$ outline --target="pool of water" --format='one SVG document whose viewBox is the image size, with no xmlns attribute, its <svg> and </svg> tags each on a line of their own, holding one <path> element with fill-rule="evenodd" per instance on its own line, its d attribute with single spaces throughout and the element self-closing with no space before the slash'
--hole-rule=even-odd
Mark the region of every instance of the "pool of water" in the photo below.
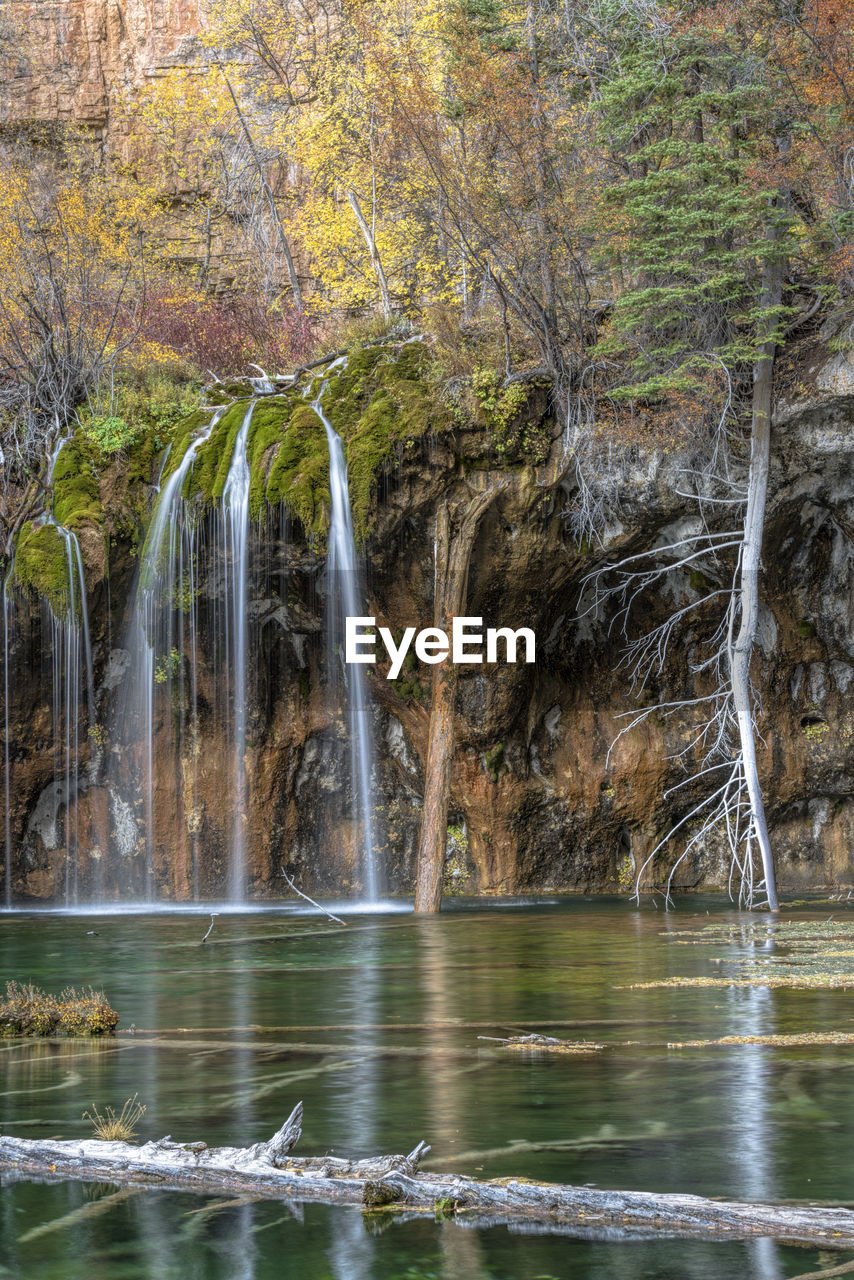
<svg viewBox="0 0 854 1280">
<path fill-rule="evenodd" d="M 0 915 L 0 975 L 58 990 L 70 983 L 102 986 L 121 1017 L 121 1034 L 106 1042 L 0 1042 L 0 1129 L 16 1136 L 80 1137 L 91 1131 L 84 1110 L 120 1105 L 135 1093 L 147 1108 L 138 1135 L 243 1145 L 269 1138 L 299 1099 L 306 1105 L 300 1153 L 360 1156 L 409 1150 L 422 1138 L 431 1144 L 430 1168 L 489 1176 L 515 1175 L 605 1187 L 767 1199 L 854 1200 L 853 1046 L 668 1048 L 672 1041 L 774 1032 L 854 1030 L 854 1007 L 846 991 L 791 991 L 760 988 L 631 989 L 630 984 L 675 975 L 710 975 L 715 960 L 744 956 L 751 945 L 738 936 L 715 947 L 682 946 L 677 932 L 720 920 L 745 921 L 718 901 L 691 900 L 668 913 L 613 900 L 454 905 L 435 920 L 399 912 L 348 915 L 343 927 L 314 914 L 267 910 L 219 915 L 207 943 L 208 916 L 194 912 Z M 780 1246 L 767 1240 L 727 1243 L 580 1237 L 501 1227 L 478 1229 L 430 1219 L 375 1220 L 356 1210 L 90 1185 L 13 1181 L 4 1174 L 0 1191 L 0 1276 L 109 1280 L 173 1277 L 298 1277 L 302 1280 L 453 1280 L 621 1277 L 793 1277 L 843 1262 L 852 1255 Z M 535 1030 L 609 1046 L 581 1058 L 507 1052 L 495 1038 Z"/>
</svg>

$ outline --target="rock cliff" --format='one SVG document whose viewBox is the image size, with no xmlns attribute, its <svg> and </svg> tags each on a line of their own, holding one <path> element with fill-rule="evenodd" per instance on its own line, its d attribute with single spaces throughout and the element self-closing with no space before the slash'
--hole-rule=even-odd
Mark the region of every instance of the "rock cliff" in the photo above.
<svg viewBox="0 0 854 1280">
<path fill-rule="evenodd" d="M 660 546 L 696 515 L 679 491 L 685 453 L 638 449 L 623 456 L 618 515 L 602 548 L 578 547 L 568 523 L 575 490 L 546 387 L 534 380 L 502 421 L 473 397 L 453 412 L 419 381 L 403 348 L 359 366 L 331 388 L 329 403 L 348 446 L 355 516 L 364 534 L 370 611 L 394 631 L 432 621 L 433 531 L 439 503 L 455 503 L 502 474 L 511 480 L 483 520 L 472 558 L 467 612 L 490 626 L 532 626 L 538 638 L 537 663 L 460 669 L 447 886 L 468 892 L 631 891 L 635 868 L 700 795 L 695 785 L 666 793 L 685 776 L 675 757 L 691 738 L 692 716 L 651 716 L 612 745 L 625 713 L 639 707 L 621 660 L 624 640 L 612 616 L 591 616 L 579 602 L 585 577 L 606 559 Z M 760 695 L 761 769 L 781 886 L 790 890 L 850 883 L 854 828 L 854 370 L 815 343 L 804 348 L 778 407 L 774 431 L 774 468 L 765 539 L 762 626 L 753 674 Z M 325 591 L 323 533 L 326 475 L 311 472 L 310 436 L 301 406 L 284 395 L 271 402 L 251 441 L 256 523 L 250 565 L 251 658 L 247 764 L 251 801 L 244 818 L 254 894 L 278 893 L 282 867 L 308 892 L 358 892 L 341 709 L 334 702 L 324 628 Z M 140 879 L 126 873 L 141 859 L 139 793 L 116 787 L 121 688 L 130 677 L 125 642 L 140 543 L 137 512 L 152 505 L 162 454 L 101 467 L 98 480 L 104 525 L 83 519 L 78 531 L 86 567 L 100 728 L 85 754 L 76 819 L 81 897 L 98 882 L 107 896 Z M 217 697 L 216 637 L 202 630 L 197 665 L 198 733 L 173 743 L 185 710 L 176 696 L 158 705 L 154 750 L 159 819 L 154 872 L 159 895 L 179 899 L 221 895 L 227 877 L 230 827 L 223 817 L 223 712 Z M 62 898 L 70 819 L 56 780 L 47 619 L 30 596 L 13 633 L 10 709 L 13 885 L 17 900 Z M 385 884 L 390 893 L 410 890 L 420 810 L 429 702 L 429 671 L 411 662 L 393 683 L 379 663 L 370 675 L 377 760 L 375 778 Z M 674 645 L 647 701 L 689 697 L 698 687 L 688 661 L 705 625 L 701 614 Z M 639 598 L 627 620 L 631 636 L 709 586 L 686 573 L 672 573 L 658 592 Z M 679 866 L 677 885 L 725 887 L 728 861 L 712 840 Z M 214 556 L 198 573 L 200 601 L 213 601 L 224 587 Z M 680 850 L 675 842 L 663 849 L 647 879 L 659 884 Z M 204 473 L 216 473 L 216 459 L 198 469 L 196 501 L 205 510 Z"/>
</svg>

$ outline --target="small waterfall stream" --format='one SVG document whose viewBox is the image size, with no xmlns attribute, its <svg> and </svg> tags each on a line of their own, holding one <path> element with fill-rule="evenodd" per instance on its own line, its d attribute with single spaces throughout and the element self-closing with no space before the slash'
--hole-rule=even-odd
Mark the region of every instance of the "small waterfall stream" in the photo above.
<svg viewBox="0 0 854 1280">
<path fill-rule="evenodd" d="M 348 717 L 351 782 L 355 820 L 361 824 L 362 866 L 362 896 L 366 901 L 376 902 L 379 890 L 376 857 L 372 790 L 373 744 L 369 697 L 363 667 L 358 664 L 343 665 L 344 626 L 346 616 L 360 616 L 363 612 L 359 567 L 352 522 L 347 469 L 342 442 L 324 413 L 321 403 L 325 383 L 312 406 L 324 425 L 329 449 L 332 510 L 329 534 L 327 568 L 329 587 L 328 658 L 331 665 L 339 653 L 344 672 Z"/>
<path fill-rule="evenodd" d="M 256 400 L 248 405 L 236 437 L 220 509 L 202 514 L 182 497 L 185 483 L 197 457 L 211 437 L 227 408 L 216 410 L 210 422 L 190 444 L 180 462 L 161 489 L 144 548 L 130 632 L 129 688 L 119 730 L 126 762 L 112 799 L 120 854 L 129 862 L 134 851 L 133 779 L 127 765 L 141 753 L 141 792 L 145 845 L 144 884 L 125 884 L 122 893 L 142 892 L 150 900 L 158 896 L 158 836 L 174 829 L 175 812 L 162 810 L 172 793 L 181 807 L 191 846 L 187 888 L 195 900 L 203 896 L 200 873 L 201 818 L 199 808 L 200 603 L 203 575 L 217 583 L 204 615 L 213 647 L 211 681 L 207 696 L 211 711 L 224 724 L 226 768 L 221 790 L 223 809 L 230 814 L 230 836 L 223 890 L 230 903 L 244 903 L 247 895 L 246 833 L 248 797 L 246 761 L 247 689 L 250 653 L 247 616 L 249 561 L 249 469 L 246 444 Z"/>
<path fill-rule="evenodd" d="M 191 716 L 189 725 L 179 725 L 179 733 L 188 731 L 193 774 L 190 791 L 195 800 L 196 781 L 197 689 L 195 660 L 197 627 L 196 592 L 196 519 L 186 511 L 183 488 L 200 448 L 207 442 L 225 410 L 216 410 L 207 426 L 190 442 L 181 461 L 161 488 L 142 554 L 128 645 L 130 658 L 127 694 L 120 709 L 116 735 L 122 743 L 126 769 L 135 754 L 141 755 L 141 777 L 135 790 L 141 790 L 145 845 L 145 864 L 143 884 L 134 883 L 129 873 L 119 887 L 126 894 L 142 893 L 150 900 L 155 894 L 156 823 L 154 750 L 156 693 L 161 684 L 170 699 L 174 681 L 183 682 L 185 643 L 188 631 L 191 660 Z M 128 862 L 135 848 L 136 837 L 132 806 L 120 792 L 129 790 L 130 778 L 121 778 L 111 797 L 114 839 L 119 857 Z M 198 850 L 194 840 L 192 877 L 194 897 L 198 896 Z"/>
<path fill-rule="evenodd" d="M 256 401 L 252 400 L 248 407 L 235 442 L 234 451 L 223 493 L 222 526 L 226 580 L 225 604 L 226 624 L 226 673 L 231 685 L 229 734 L 231 743 L 233 820 L 229 886 L 229 899 L 234 902 L 243 902 L 246 896 L 246 862 L 245 831 L 247 819 L 246 734 L 247 709 L 246 704 L 248 650 L 247 645 L 247 605 L 250 471 L 246 451 L 247 437 Z"/>
<path fill-rule="evenodd" d="M 52 511 L 43 516 L 43 523 L 55 528 L 64 545 L 67 572 L 64 608 L 59 612 L 48 605 L 52 660 L 55 823 L 55 839 L 59 842 L 59 812 L 64 805 L 65 877 L 65 902 L 67 906 L 76 905 L 79 897 L 79 829 L 78 798 L 81 790 L 80 753 L 96 723 L 93 667 L 86 586 L 79 541 L 75 533 L 56 521 Z M 52 453 L 47 484 L 52 485 L 56 464 L 65 442 L 63 437 Z M 87 787 L 98 767 L 98 752 L 93 741 L 93 756 L 88 772 Z M 81 740 L 82 703 L 84 696 L 86 709 L 86 737 Z M 8 680 L 8 654 L 5 668 Z"/>
<path fill-rule="evenodd" d="M 3 583 L 3 675 L 4 699 L 4 905 L 8 907 L 12 906 L 12 858 L 10 805 L 11 801 L 11 768 L 10 745 L 9 694 L 10 631 L 13 619 L 13 601 L 10 588 L 11 568 Z"/>
</svg>

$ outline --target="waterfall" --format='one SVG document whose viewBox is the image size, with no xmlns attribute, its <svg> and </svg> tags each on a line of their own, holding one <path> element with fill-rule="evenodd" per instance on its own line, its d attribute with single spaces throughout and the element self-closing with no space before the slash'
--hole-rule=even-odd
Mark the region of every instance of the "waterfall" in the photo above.
<svg viewBox="0 0 854 1280">
<path fill-rule="evenodd" d="M 69 854 L 66 865 L 66 905 L 77 904 L 79 892 L 79 830 L 78 799 L 80 791 L 81 709 L 81 675 L 83 679 L 87 717 L 87 730 L 92 730 L 96 724 L 93 669 L 86 588 L 79 542 L 75 534 L 64 526 L 56 525 L 65 546 L 68 577 L 68 599 L 65 618 L 53 620 L 55 639 L 55 661 L 57 650 L 65 655 L 64 671 L 60 670 L 54 684 L 55 697 L 63 706 L 65 718 L 64 731 L 65 796 L 66 804 L 66 844 Z M 97 743 L 90 741 L 92 756 L 88 774 L 88 784 L 93 781 L 99 758 Z M 73 846 L 69 838 L 70 809 L 72 797 L 74 801 Z"/>
<path fill-rule="evenodd" d="M 64 808 L 64 836 L 66 853 L 64 893 L 65 905 L 75 905 L 79 895 L 79 834 L 78 799 L 81 788 L 80 753 L 87 739 L 81 740 L 81 727 L 85 724 L 88 738 L 95 725 L 95 706 L 93 668 L 85 578 L 79 543 L 75 533 L 57 522 L 51 510 L 40 516 L 40 524 L 54 528 L 65 546 L 66 582 L 64 599 L 56 606 L 46 602 L 43 606 L 43 627 L 50 634 L 51 657 L 54 778 L 52 794 L 54 835 L 59 844 L 59 811 Z M 12 850 L 11 822 L 10 681 L 14 603 L 11 582 L 13 571 L 11 567 L 3 585 L 4 791 L 4 905 L 11 906 Z M 50 457 L 45 488 L 52 486 L 56 464 L 67 437 L 59 439 Z M 93 757 L 87 782 L 92 783 L 99 759 L 96 743 L 92 742 Z M 85 722 L 81 705 L 85 695 Z"/>
<path fill-rule="evenodd" d="M 9 908 L 12 903 L 11 831 L 10 800 L 11 796 L 10 779 L 10 766 L 9 676 L 10 630 L 12 619 L 12 598 L 10 592 L 11 569 L 3 583 L 3 642 L 4 724 L 4 905 Z"/>
<path fill-rule="evenodd" d="M 226 581 L 225 605 L 226 615 L 226 674 L 231 683 L 230 714 L 233 819 L 229 885 L 229 897 L 232 902 L 243 902 L 246 895 L 246 868 L 245 829 L 247 818 L 246 742 L 247 632 L 247 604 L 250 471 L 246 451 L 247 436 L 256 401 L 251 401 L 236 439 L 233 456 L 223 492 L 222 532 Z"/>
<path fill-rule="evenodd" d="M 79 830 L 78 799 L 80 791 L 81 709 L 82 694 L 85 690 L 87 731 L 95 727 L 95 705 L 93 668 L 86 587 L 79 542 L 75 533 L 56 521 L 51 511 L 43 516 L 43 523 L 56 529 L 64 545 L 67 575 L 64 608 L 57 612 L 52 605 L 48 608 L 52 658 L 54 761 L 54 791 L 57 821 L 60 807 L 65 807 L 64 832 L 66 850 L 65 905 L 76 905 L 79 894 Z M 47 484 L 52 484 L 56 464 L 66 438 L 57 443 L 50 460 Z M 90 783 L 98 763 L 97 747 L 93 741 L 93 764 L 88 771 Z M 6 680 L 8 685 L 8 654 L 4 648 L 6 659 Z M 7 710 L 7 751 L 8 755 L 8 714 Z M 4 625 L 4 634 L 8 637 L 8 627 Z"/>
<path fill-rule="evenodd" d="M 177 468 L 162 485 L 143 552 L 128 646 L 131 657 L 127 697 L 118 723 L 126 761 L 120 790 L 127 797 L 134 789 L 133 758 L 140 755 L 142 816 L 145 834 L 145 868 L 142 882 L 129 870 L 119 887 L 123 895 L 141 891 L 148 900 L 156 897 L 159 830 L 174 832 L 175 811 L 170 802 L 173 784 L 191 845 L 186 887 L 197 901 L 203 894 L 200 871 L 199 734 L 200 631 L 199 600 L 203 573 L 221 584 L 205 618 L 210 628 L 212 680 L 207 702 L 224 723 L 227 772 L 221 791 L 224 812 L 230 816 L 228 862 L 224 890 L 229 902 L 242 903 L 247 895 L 246 833 L 248 796 L 246 761 L 248 664 L 249 474 L 247 442 L 255 400 L 247 408 L 235 440 L 220 511 L 201 517 L 183 498 L 184 484 L 197 457 L 227 409 L 217 410 L 207 427 L 191 442 Z M 118 792 L 112 802 L 130 819 L 122 824 L 114 811 L 119 856 L 130 868 L 137 843 L 131 808 Z M 159 745 L 155 754 L 155 737 L 163 731 L 171 734 L 171 752 Z"/>
<path fill-rule="evenodd" d="M 330 463 L 330 487 L 332 506 L 328 551 L 329 608 L 328 651 L 330 664 L 337 652 L 343 653 L 345 617 L 363 614 L 362 598 L 349 495 L 347 469 L 342 442 L 320 406 L 325 383 L 312 406 L 326 429 Z M 348 716 L 350 764 L 354 814 L 361 823 L 363 897 L 369 901 L 377 901 L 378 893 L 371 778 L 373 759 L 370 706 L 363 667 L 357 663 L 345 666 Z"/>
<path fill-rule="evenodd" d="M 154 761 L 154 722 L 157 685 L 163 685 L 170 698 L 176 681 L 183 687 L 185 642 L 189 639 L 191 712 L 189 730 L 192 767 L 191 796 L 195 807 L 198 712 L 196 657 L 197 646 L 196 565 L 196 520 L 183 501 L 183 488 L 200 448 L 206 443 L 226 409 L 218 409 L 209 423 L 188 446 L 182 459 L 161 489 L 142 554 L 128 644 L 130 659 L 127 691 L 118 719 L 117 734 L 129 758 L 137 748 L 142 756 L 137 788 L 141 791 L 145 842 L 145 865 L 141 884 L 129 871 L 120 878 L 119 889 L 131 895 L 141 890 L 147 899 L 154 898 L 155 876 L 156 823 Z M 115 841 L 120 861 L 129 862 L 136 848 L 136 834 L 131 808 L 116 791 L 111 799 Z M 192 844 L 192 885 L 194 897 L 199 897 L 198 833 L 189 822 Z M 179 738 L 186 725 L 179 723 Z"/>
</svg>

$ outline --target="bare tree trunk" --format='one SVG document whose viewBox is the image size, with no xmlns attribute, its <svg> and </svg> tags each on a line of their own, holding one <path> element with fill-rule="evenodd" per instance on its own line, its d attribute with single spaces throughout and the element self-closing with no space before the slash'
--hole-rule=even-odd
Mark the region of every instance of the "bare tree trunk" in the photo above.
<svg viewBox="0 0 854 1280">
<path fill-rule="evenodd" d="M 329 1155 L 302 1158 L 291 1153 L 301 1131 L 301 1105 L 272 1139 L 249 1147 L 208 1147 L 204 1141 L 174 1142 L 168 1137 L 138 1145 L 122 1141 L 25 1139 L 0 1135 L 0 1171 L 10 1171 L 13 1178 L 31 1175 L 50 1182 L 72 1180 L 201 1192 L 289 1202 L 359 1205 L 423 1217 L 443 1204 L 463 1226 L 513 1224 L 524 1229 L 536 1223 L 555 1231 L 606 1239 L 616 1230 L 705 1239 L 754 1239 L 758 1235 L 803 1244 L 809 1241 L 824 1250 L 850 1250 L 854 1244 L 854 1212 L 833 1205 L 756 1203 L 706 1199 L 698 1195 L 615 1190 L 537 1182 L 513 1177 L 481 1181 L 456 1172 L 449 1174 L 418 1170 L 430 1147 L 421 1141 L 410 1153 L 355 1160 Z M 826 1275 L 842 1273 L 834 1267 Z"/>
<path fill-rule="evenodd" d="M 740 556 L 740 629 L 729 653 L 733 701 L 737 714 L 745 780 L 749 796 L 753 831 L 759 845 L 770 911 L 778 911 L 775 873 L 757 767 L 755 736 L 750 686 L 750 663 L 757 630 L 759 601 L 759 575 L 769 469 L 773 376 L 776 342 L 775 332 L 782 292 L 783 259 L 772 251 L 764 266 L 761 305 L 763 316 L 764 339 L 754 368 L 753 385 L 751 452 L 743 543 Z M 768 239 L 774 243 L 779 239 L 779 231 L 773 227 L 768 230 Z"/>
<path fill-rule="evenodd" d="M 256 167 L 261 185 L 275 226 L 279 243 L 285 258 L 295 306 L 298 312 L 303 312 L 303 301 L 300 284 L 287 237 L 278 212 L 274 194 L 265 174 L 261 158 L 257 150 L 243 112 L 239 104 L 230 81 L 222 65 L 218 64 L 227 87 L 250 152 Z"/>
<path fill-rule="evenodd" d="M 442 898 L 442 879 L 447 839 L 447 821 L 454 742 L 456 670 L 450 656 L 433 667 L 424 800 L 417 858 L 415 913 L 435 913 L 440 910 Z M 507 484 L 503 478 L 498 484 L 477 495 L 465 509 L 458 531 L 453 535 L 451 517 L 447 504 L 443 504 L 437 518 L 434 626 L 448 630 L 454 616 L 464 613 L 471 553 L 482 516 L 495 497 Z"/>
<path fill-rule="evenodd" d="M 377 279 L 381 297 L 384 319 L 389 320 L 392 315 L 392 307 L 388 285 L 383 266 L 377 249 L 375 237 L 362 211 L 357 197 L 354 191 L 350 189 L 347 193 L 347 197 L 367 247 L 373 269 Z"/>
</svg>

